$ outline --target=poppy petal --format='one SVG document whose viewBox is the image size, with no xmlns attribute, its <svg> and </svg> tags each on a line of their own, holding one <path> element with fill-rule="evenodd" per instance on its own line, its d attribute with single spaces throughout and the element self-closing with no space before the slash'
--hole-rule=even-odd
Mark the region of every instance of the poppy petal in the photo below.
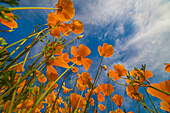
<svg viewBox="0 0 170 113">
<path fill-rule="evenodd" d="M 56 80 L 58 78 L 58 74 L 56 70 L 52 67 L 54 66 L 48 65 L 47 64 L 47 69 L 46 74 L 47 78 L 52 81 Z"/>
<path fill-rule="evenodd" d="M 79 54 L 81 57 L 85 57 L 89 55 L 91 52 L 91 50 L 86 46 L 82 44 L 80 44 L 79 47 Z"/>
<path fill-rule="evenodd" d="M 81 58 L 82 63 L 86 71 L 88 71 L 88 70 L 92 63 L 92 60 L 88 58 Z"/>
</svg>

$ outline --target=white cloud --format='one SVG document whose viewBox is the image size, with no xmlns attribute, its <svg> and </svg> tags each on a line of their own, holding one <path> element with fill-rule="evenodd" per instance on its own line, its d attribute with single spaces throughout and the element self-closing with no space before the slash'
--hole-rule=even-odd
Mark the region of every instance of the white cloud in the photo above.
<svg viewBox="0 0 170 113">
<path fill-rule="evenodd" d="M 144 63 L 148 64 L 150 70 L 158 72 L 160 70 L 159 74 L 163 72 L 163 67 L 164 67 L 163 63 L 168 62 L 170 57 L 170 45 L 169 47 L 170 41 L 169 37 L 170 35 L 170 12 L 169 14 L 170 7 L 170 3 L 166 0 L 141 0 L 143 1 L 137 0 L 110 0 L 99 0 L 92 3 L 83 5 L 86 10 L 82 10 L 85 12 L 80 13 L 79 16 L 87 24 L 91 24 L 99 26 L 104 26 L 115 23 L 119 23 L 119 24 L 114 31 L 107 31 L 104 36 L 107 36 L 108 34 L 113 32 L 113 36 L 117 36 L 119 34 L 124 34 L 128 28 L 128 26 L 124 26 L 125 22 L 129 20 L 134 28 L 133 34 L 131 34 L 127 37 L 120 39 L 114 41 L 119 43 L 114 46 L 116 56 L 115 54 L 112 59 L 118 62 L 124 64 L 127 68 L 132 69 L 133 66 L 138 66 Z M 165 76 L 161 78 L 164 79 L 168 77 L 166 74 Z M 120 57 L 125 58 L 122 60 Z"/>
</svg>

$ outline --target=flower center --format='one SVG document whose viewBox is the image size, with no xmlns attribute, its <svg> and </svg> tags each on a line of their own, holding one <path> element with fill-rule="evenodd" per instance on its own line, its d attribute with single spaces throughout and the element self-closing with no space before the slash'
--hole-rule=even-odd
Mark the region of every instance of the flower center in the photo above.
<svg viewBox="0 0 170 113">
<path fill-rule="evenodd" d="M 62 7 L 60 5 L 58 8 L 59 13 L 60 12 L 62 11 Z"/>
<path fill-rule="evenodd" d="M 77 60 L 80 61 L 81 59 L 81 57 L 77 57 Z"/>
</svg>

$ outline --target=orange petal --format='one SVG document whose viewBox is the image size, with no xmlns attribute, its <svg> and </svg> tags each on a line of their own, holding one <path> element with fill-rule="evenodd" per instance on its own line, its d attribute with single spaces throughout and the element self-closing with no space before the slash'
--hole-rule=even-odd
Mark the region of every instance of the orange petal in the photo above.
<svg viewBox="0 0 170 113">
<path fill-rule="evenodd" d="M 110 68 L 108 76 L 111 78 L 115 78 L 112 80 L 117 80 L 121 78 L 118 73 L 114 71 L 111 69 Z"/>
<path fill-rule="evenodd" d="M 170 103 L 166 102 L 167 101 L 163 101 L 160 103 L 161 107 L 159 107 L 163 110 L 168 111 L 166 112 L 170 112 Z"/>
<path fill-rule="evenodd" d="M 51 29 L 49 30 L 51 35 L 57 38 L 59 38 L 61 33 L 61 31 L 58 26 L 54 29 L 55 30 Z"/>
<path fill-rule="evenodd" d="M 63 56 L 56 56 L 58 57 L 54 57 L 56 58 L 54 59 L 49 60 L 50 65 L 52 65 L 60 67 L 69 68 L 69 66 L 64 60 L 62 57 Z"/>
<path fill-rule="evenodd" d="M 19 27 L 18 26 L 14 19 L 12 17 L 14 16 L 13 13 L 6 13 L 2 11 L 0 12 L 4 14 L 11 20 L 11 21 L 4 19 L 0 18 L 0 23 L 1 23 L 6 26 L 10 28 L 11 29 Z"/>
<path fill-rule="evenodd" d="M 47 65 L 47 69 L 46 74 L 47 78 L 52 81 L 56 80 L 58 78 L 58 74 L 56 70 L 50 65 Z"/>
<path fill-rule="evenodd" d="M 98 51 L 100 56 L 104 56 L 104 53 L 103 53 L 101 45 L 99 46 L 98 47 Z"/>
<path fill-rule="evenodd" d="M 98 106 L 101 111 L 102 111 L 107 108 L 105 107 L 107 106 L 105 106 L 101 104 L 98 105 Z"/>
<path fill-rule="evenodd" d="M 80 44 L 79 47 L 79 54 L 81 57 L 85 57 L 89 55 L 91 52 L 91 50 L 86 46 L 82 44 Z"/>
<path fill-rule="evenodd" d="M 124 67 L 124 66 L 120 64 L 115 64 L 113 67 L 117 73 L 118 72 L 120 75 L 121 71 L 123 71 Z"/>
<path fill-rule="evenodd" d="M 149 77 L 153 77 L 153 73 L 150 71 L 149 70 L 145 70 L 144 75 L 146 79 L 151 78 Z"/>
<path fill-rule="evenodd" d="M 73 19 L 71 24 L 70 27 L 72 28 L 72 32 L 75 34 L 81 34 L 83 32 L 84 28 L 84 26 L 82 22 L 78 20 L 74 19 Z"/>
<path fill-rule="evenodd" d="M 117 94 L 115 94 L 112 99 L 118 107 L 121 107 L 123 100 L 123 96 L 121 96 Z"/>
<path fill-rule="evenodd" d="M 94 105 L 94 99 L 92 98 L 90 98 L 90 103 L 93 107 Z"/>
<path fill-rule="evenodd" d="M 72 70 L 73 73 L 76 73 L 78 70 L 78 68 L 74 66 L 73 66 L 71 70 Z"/>
<path fill-rule="evenodd" d="M 38 81 L 42 83 L 45 83 L 47 80 L 48 79 L 44 76 L 39 75 L 41 76 L 38 77 Z"/>
<path fill-rule="evenodd" d="M 113 55 L 114 50 L 112 45 L 108 45 L 106 48 L 105 57 L 109 57 Z"/>
<path fill-rule="evenodd" d="M 77 47 L 76 46 L 72 46 L 71 50 L 71 54 L 75 56 L 73 57 L 77 57 L 78 55 L 77 51 Z"/>
<path fill-rule="evenodd" d="M 62 55 L 65 62 L 68 63 L 70 62 L 69 55 L 68 53 L 63 53 Z"/>
<path fill-rule="evenodd" d="M 102 102 L 105 100 L 104 96 L 101 94 L 97 94 L 97 101 Z"/>
<path fill-rule="evenodd" d="M 61 30 L 64 35 L 65 33 L 65 36 L 67 36 L 71 33 L 69 32 L 68 31 L 72 28 L 68 27 L 70 26 L 70 24 L 64 23 L 65 24 L 61 24 L 59 27 Z"/>
<path fill-rule="evenodd" d="M 81 58 L 81 61 L 86 71 L 88 71 L 88 70 L 92 63 L 92 60 L 88 58 Z"/>
<path fill-rule="evenodd" d="M 167 64 L 165 67 L 165 72 L 166 70 L 169 74 L 170 72 L 170 64 Z"/>
</svg>

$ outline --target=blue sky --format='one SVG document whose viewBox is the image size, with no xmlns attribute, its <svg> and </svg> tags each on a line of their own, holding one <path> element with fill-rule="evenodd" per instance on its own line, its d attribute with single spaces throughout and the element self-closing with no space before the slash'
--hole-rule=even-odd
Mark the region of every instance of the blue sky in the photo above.
<svg viewBox="0 0 170 113">
<path fill-rule="evenodd" d="M 154 77 L 150 79 L 151 83 L 158 83 L 164 80 L 170 79 L 170 74 L 164 71 L 164 63 L 170 62 L 170 38 L 169 40 L 170 32 L 170 2 L 167 0 L 92 0 L 73 0 L 76 13 L 74 18 L 79 20 L 83 22 L 84 26 L 84 37 L 79 41 L 75 42 L 68 47 L 68 51 L 70 51 L 71 46 L 74 45 L 84 44 L 90 48 L 92 52 L 89 57 L 93 60 L 93 64 L 88 72 L 94 77 L 101 58 L 98 54 L 97 48 L 104 43 L 112 44 L 114 48 L 114 53 L 112 57 L 104 59 L 104 64 L 108 66 L 108 69 L 113 69 L 114 64 L 120 63 L 124 65 L 127 70 L 131 71 L 135 67 L 141 68 L 141 64 L 147 64 L 147 69 L 153 71 Z M 6 38 L 7 42 L 11 43 L 29 35 L 34 29 L 33 26 L 38 23 L 43 24 L 47 22 L 46 20 L 49 12 L 54 12 L 54 10 L 26 10 L 22 11 L 14 11 L 15 14 L 17 14 L 22 18 L 17 20 L 19 27 L 15 31 L 8 34 L 0 34 L 0 36 Z M 40 2 L 39 0 L 25 0 L 21 1 L 19 6 L 35 6 L 54 7 L 58 0 L 44 0 Z M 116 89 L 114 93 L 118 93 L 125 96 L 123 107 L 130 109 L 134 108 L 130 106 L 132 102 L 129 97 L 126 96 L 125 88 L 117 85 L 113 84 Z M 42 43 L 40 43 L 31 51 L 30 56 L 42 51 Z M 101 77 L 98 83 L 100 84 L 107 81 L 106 74 L 103 72 Z M 71 36 L 65 37 L 69 40 L 73 39 L 76 35 L 71 34 Z M 157 106 L 159 106 L 159 100 L 153 97 Z M 79 67 L 80 71 L 85 71 L 83 67 Z M 118 81 L 123 83 L 126 81 Z M 4 25 L 1 27 L 5 29 Z M 30 40 L 27 44 L 32 42 Z M 150 102 L 147 103 L 150 104 Z"/>
</svg>

